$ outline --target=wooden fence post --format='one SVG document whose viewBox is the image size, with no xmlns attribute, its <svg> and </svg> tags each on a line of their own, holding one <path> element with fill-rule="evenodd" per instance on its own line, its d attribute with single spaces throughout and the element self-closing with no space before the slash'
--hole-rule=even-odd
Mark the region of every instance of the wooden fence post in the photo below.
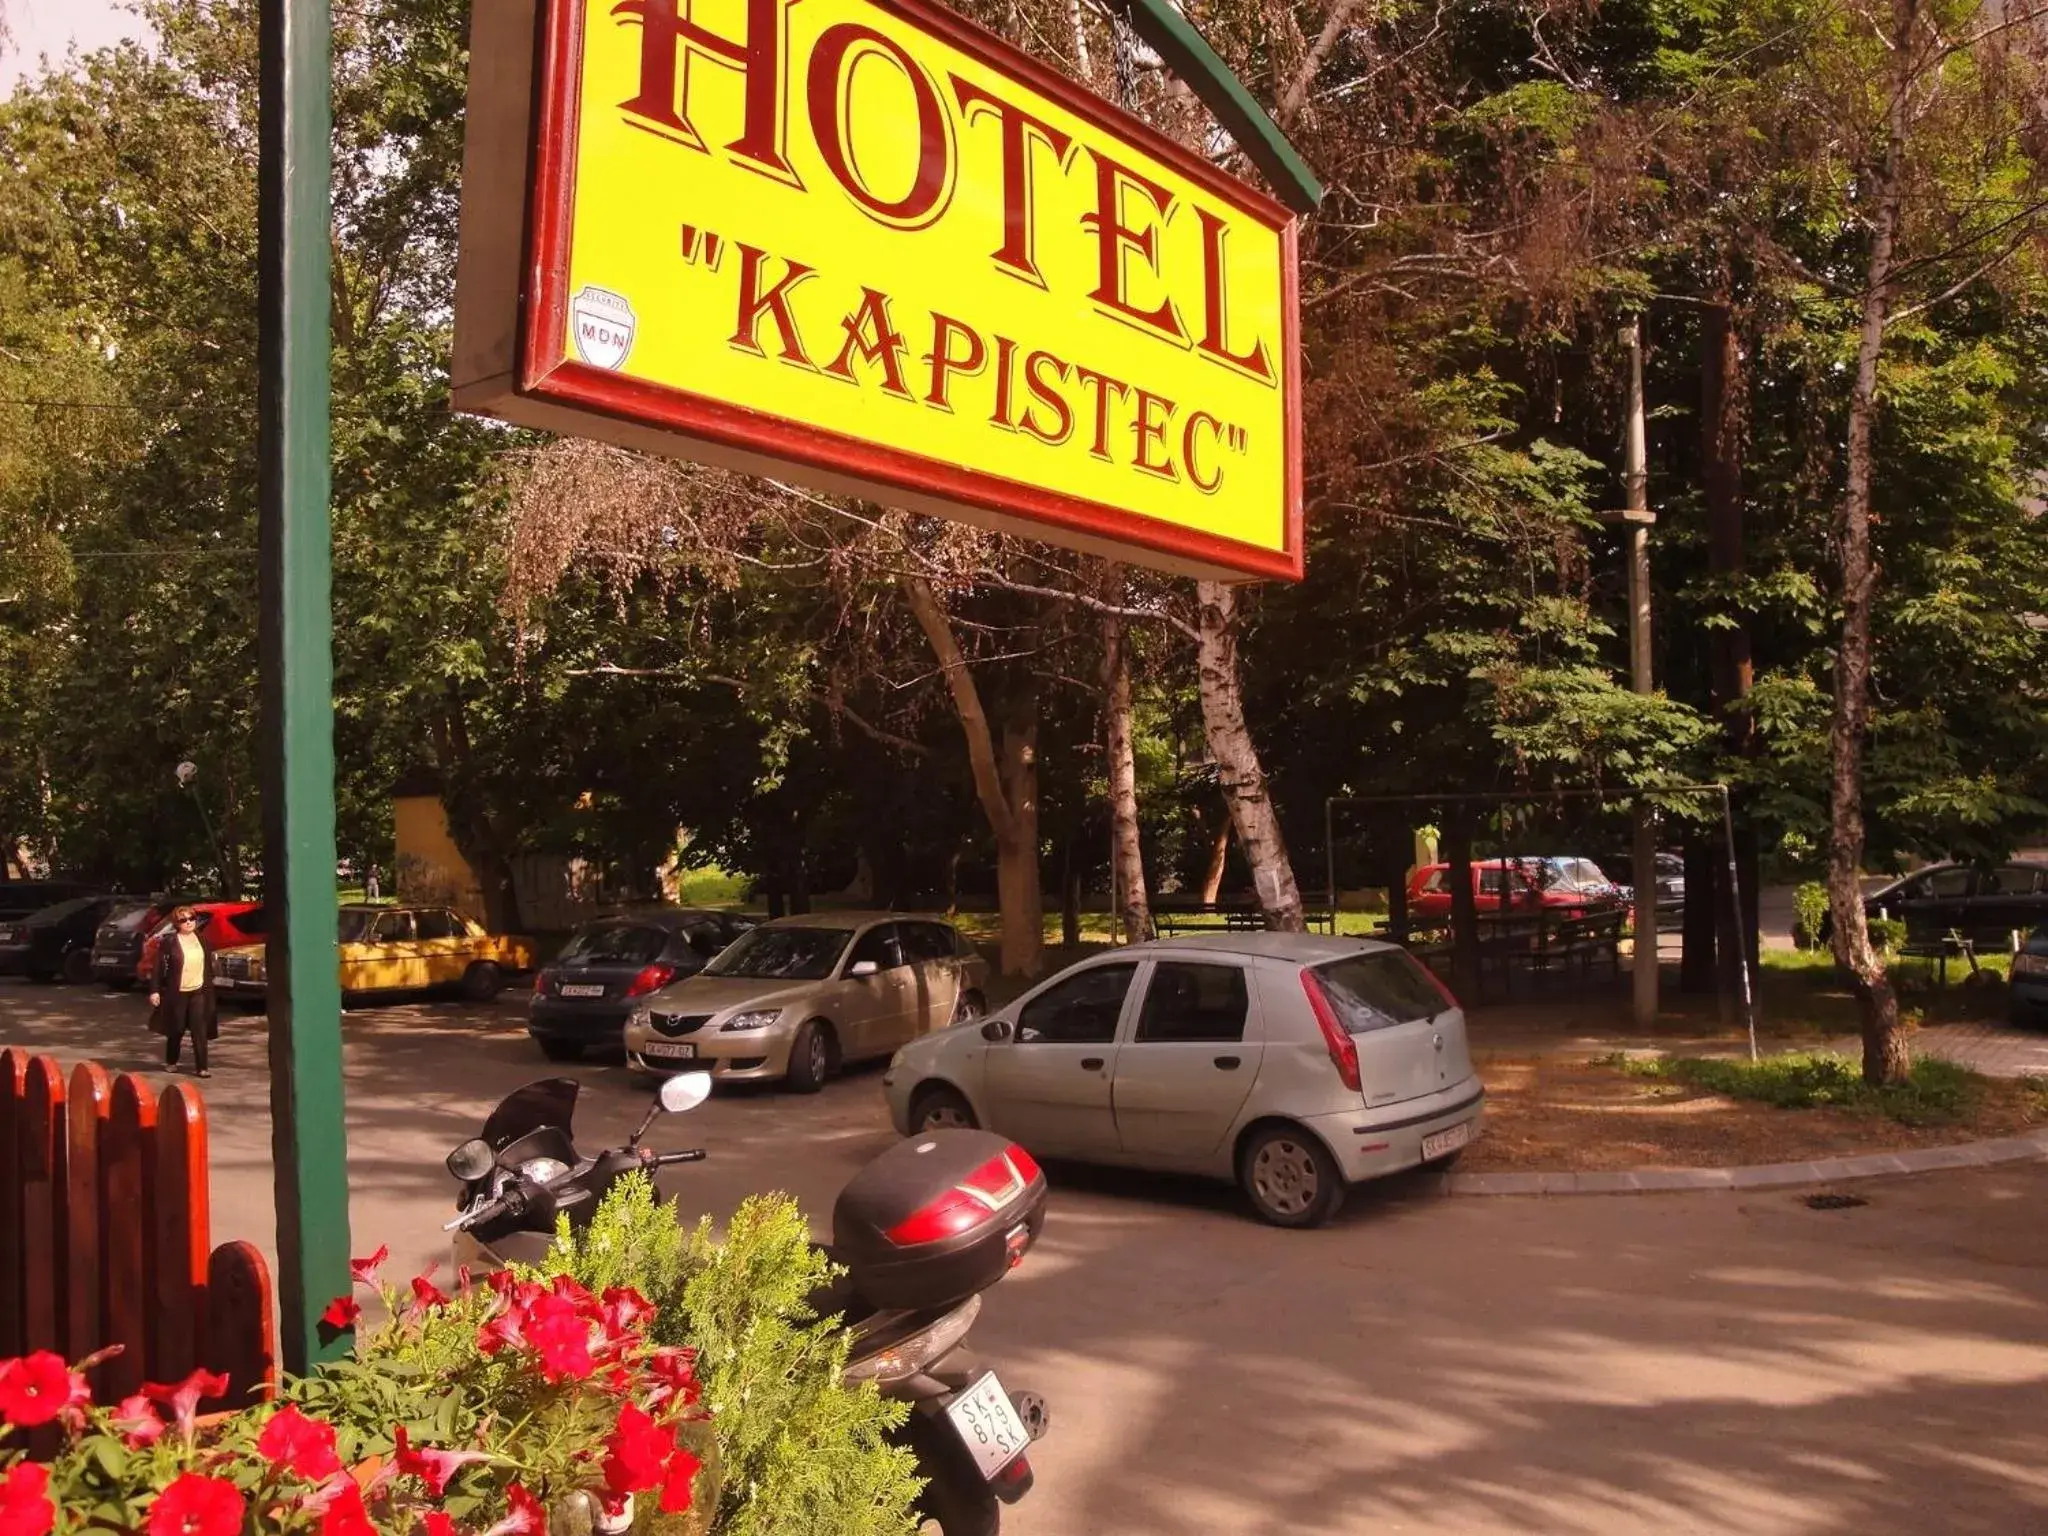
<svg viewBox="0 0 2048 1536">
<path fill-rule="evenodd" d="M 113 1082 L 110 1113 L 104 1147 L 103 1182 L 106 1205 L 106 1344 L 122 1344 L 124 1353 L 107 1363 L 105 1392 L 116 1399 L 140 1391 L 150 1364 L 154 1220 L 157 1103 L 146 1080 L 124 1073 Z"/>
<path fill-rule="evenodd" d="M 74 1363 L 100 1349 L 108 1339 L 105 1309 L 107 1207 L 104 1188 L 103 1153 L 112 1092 L 110 1079 L 99 1063 L 81 1062 L 72 1071 L 67 1102 L 67 1184 L 66 1195 L 68 1284 L 66 1354 Z M 105 1385 L 106 1372 L 98 1369 L 93 1384 L 97 1395 Z"/>
<path fill-rule="evenodd" d="M 210 1369 L 229 1376 L 229 1393 L 215 1407 L 232 1410 L 270 1399 L 274 1394 L 278 1343 L 274 1292 L 268 1268 L 259 1250 L 245 1240 L 223 1244 L 211 1257 L 206 1295 L 207 1317 L 206 1361 Z"/>
<path fill-rule="evenodd" d="M 21 1233 L 23 1226 L 22 1201 L 23 1184 L 20 1151 L 26 1072 L 29 1059 L 26 1052 L 11 1048 L 0 1049 L 0 1233 Z M 17 1242 L 0 1251 L 0 1358 L 16 1357 L 25 1351 L 23 1294 L 26 1266 L 25 1245 Z"/>
<path fill-rule="evenodd" d="M 24 1350 L 62 1350 L 66 1341 L 62 1314 L 66 1287 L 64 1194 L 67 1141 L 65 1129 L 65 1089 L 60 1067 L 51 1057 L 35 1056 L 28 1062 L 19 1140 L 22 1201 L 20 1234 L 26 1269 L 23 1286 Z"/>
<path fill-rule="evenodd" d="M 202 1321 L 210 1248 L 207 1147 L 204 1111 L 198 1092 L 181 1084 L 166 1088 L 159 1099 L 156 1134 L 156 1185 L 151 1214 L 155 1223 L 154 1325 L 149 1350 L 151 1380 L 168 1383 L 182 1380 L 199 1366 L 204 1334 Z"/>
</svg>

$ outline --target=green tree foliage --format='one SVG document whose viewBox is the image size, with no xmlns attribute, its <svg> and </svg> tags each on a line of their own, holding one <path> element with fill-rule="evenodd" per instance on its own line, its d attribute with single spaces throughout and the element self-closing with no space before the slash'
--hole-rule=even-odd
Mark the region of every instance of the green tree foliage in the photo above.
<svg viewBox="0 0 2048 1536">
<path fill-rule="evenodd" d="M 882 1399 L 872 1384 L 843 1383 L 852 1337 L 836 1318 L 817 1318 L 812 1299 L 833 1275 L 831 1263 L 813 1243 L 800 1209 L 787 1197 L 751 1197 L 731 1217 L 722 1242 L 714 1242 L 709 1218 L 685 1233 L 672 1203 L 662 1201 L 650 1182 L 634 1175 L 613 1189 L 583 1234 L 571 1234 L 565 1221 L 544 1271 L 572 1274 L 589 1289 L 631 1285 L 661 1309 L 655 1324 L 661 1339 L 697 1350 L 697 1371 L 713 1420 L 722 1483 L 717 1531 L 728 1536 L 908 1536 L 916 1529 L 911 1509 L 920 1486 L 911 1454 L 888 1443 L 908 1412 L 904 1404 Z"/>
</svg>

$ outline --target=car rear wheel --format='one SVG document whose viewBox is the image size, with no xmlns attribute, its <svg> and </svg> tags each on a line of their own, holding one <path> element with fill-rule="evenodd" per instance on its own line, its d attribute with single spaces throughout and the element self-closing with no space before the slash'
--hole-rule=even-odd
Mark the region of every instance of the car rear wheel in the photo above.
<svg viewBox="0 0 2048 1536">
<path fill-rule="evenodd" d="M 62 972 L 65 982 L 76 985 L 87 985 L 92 979 L 92 964 L 90 952 L 83 949 L 75 949 L 65 955 L 62 965 Z"/>
<path fill-rule="evenodd" d="M 808 1094 L 819 1092 L 832 1070 L 834 1047 L 829 1025 L 813 1019 L 800 1027 L 792 1044 L 785 1082 L 791 1091 Z"/>
<path fill-rule="evenodd" d="M 953 1019 L 954 1024 L 969 1022 L 982 1018 L 987 1012 L 986 1000 L 980 992 L 975 990 L 968 990 L 959 995 Z"/>
<path fill-rule="evenodd" d="M 504 971 L 493 962 L 477 962 L 469 967 L 464 975 L 462 985 L 463 996 L 468 1000 L 476 1002 L 486 1002 L 492 1000 L 502 991 L 505 984 Z"/>
<path fill-rule="evenodd" d="M 1240 1163 L 1240 1181 L 1257 1215 L 1271 1224 L 1291 1228 L 1312 1228 L 1327 1222 L 1342 1205 L 1346 1186 L 1332 1156 L 1313 1135 L 1292 1126 L 1270 1126 L 1256 1133 L 1245 1146 Z"/>
<path fill-rule="evenodd" d="M 957 1090 L 944 1086 L 935 1086 L 921 1091 L 913 1102 L 909 1118 L 912 1135 L 919 1135 L 938 1130 L 969 1130 L 978 1128 L 977 1120 L 968 1101 Z"/>
<path fill-rule="evenodd" d="M 572 1062 L 582 1060 L 583 1048 L 580 1042 L 555 1038 L 539 1037 L 537 1043 L 545 1059 L 554 1062 Z"/>
</svg>

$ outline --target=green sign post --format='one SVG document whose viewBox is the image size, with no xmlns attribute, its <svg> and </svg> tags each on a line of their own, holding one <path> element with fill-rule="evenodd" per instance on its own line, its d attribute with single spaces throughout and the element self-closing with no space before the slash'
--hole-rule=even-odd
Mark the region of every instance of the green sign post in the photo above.
<svg viewBox="0 0 2048 1536">
<path fill-rule="evenodd" d="M 295 1372 L 345 1349 L 345 1339 L 322 1340 L 318 1319 L 329 1299 L 350 1289 L 347 1150 L 338 979 L 332 678 L 330 467 L 331 14 L 329 0 L 262 0 L 260 22 L 260 653 L 271 1095 L 283 1364 Z"/>
</svg>

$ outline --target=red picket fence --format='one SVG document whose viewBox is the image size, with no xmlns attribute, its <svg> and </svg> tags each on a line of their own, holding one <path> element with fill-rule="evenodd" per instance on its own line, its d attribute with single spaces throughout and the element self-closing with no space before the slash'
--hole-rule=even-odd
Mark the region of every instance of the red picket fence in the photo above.
<svg viewBox="0 0 2048 1536">
<path fill-rule="evenodd" d="M 195 1086 L 175 1083 L 157 1096 L 138 1075 L 111 1076 L 96 1062 L 79 1063 L 67 1081 L 55 1059 L 0 1048 L 0 1359 L 48 1348 L 75 1361 L 118 1343 L 123 1351 L 95 1369 L 95 1399 L 114 1402 L 150 1383 L 176 1382 L 201 1366 L 230 1377 L 228 1396 L 204 1405 L 209 1412 L 267 1399 L 276 1387 L 276 1324 L 271 1280 L 262 1253 L 246 1241 L 210 1247 L 207 1132 L 204 1102 Z"/>
</svg>

